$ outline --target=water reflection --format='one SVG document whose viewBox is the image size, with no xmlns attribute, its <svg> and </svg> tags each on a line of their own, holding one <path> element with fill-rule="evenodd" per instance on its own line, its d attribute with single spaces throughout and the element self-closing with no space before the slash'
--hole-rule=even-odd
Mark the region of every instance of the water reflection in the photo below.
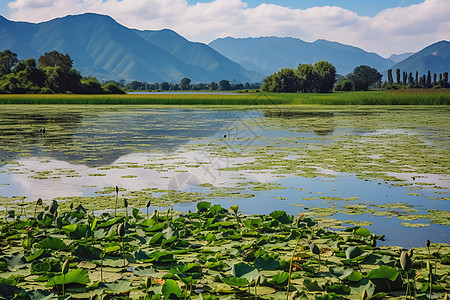
<svg viewBox="0 0 450 300">
<path fill-rule="evenodd" d="M 21 111 L 11 111 L 0 113 L 0 157 L 3 161 L 13 159 L 20 154 L 51 157 L 62 161 L 80 163 L 90 166 L 98 166 L 111 164 L 123 155 L 136 152 L 173 152 L 181 145 L 191 140 L 203 138 L 222 131 L 235 122 L 248 117 L 248 112 L 238 111 L 192 110 L 180 109 L 117 109 L 107 108 L 100 110 L 87 110 L 67 109 L 62 111 L 58 107 L 58 111 L 47 110 L 43 113 L 25 113 Z M 45 135 L 39 132 L 39 128 L 45 128 Z"/>
<path fill-rule="evenodd" d="M 424 216 L 430 209 L 448 211 L 448 191 L 450 180 L 448 175 L 416 173 L 410 168 L 403 174 L 406 163 L 386 174 L 403 180 L 412 186 L 395 186 L 382 180 L 363 180 L 354 175 L 333 170 L 334 156 L 328 157 L 328 164 L 310 163 L 319 149 L 344 141 L 341 146 L 349 146 L 355 137 L 359 141 L 374 140 L 381 136 L 389 136 L 387 140 L 381 140 L 357 162 L 361 171 L 367 165 L 377 165 L 379 161 L 389 159 L 389 164 L 406 161 L 411 158 L 384 151 L 385 142 L 397 141 L 398 135 L 429 140 L 426 134 L 435 130 L 406 127 L 404 121 L 392 122 L 391 128 L 378 128 L 376 123 L 361 123 L 359 117 L 372 116 L 363 112 L 350 121 L 342 112 L 317 112 L 281 110 L 216 110 L 152 108 L 57 108 L 46 107 L 33 112 L 8 110 L 0 113 L 0 197 L 27 196 L 31 202 L 39 197 L 48 200 L 59 197 L 80 196 L 84 197 L 100 195 L 107 188 L 118 186 L 131 192 L 149 189 L 196 192 L 206 199 L 226 207 L 238 203 L 243 213 L 266 213 L 283 208 L 291 214 L 322 208 L 332 209 L 328 217 L 343 220 L 370 221 L 375 224 L 368 227 L 378 234 L 388 234 L 387 242 L 409 246 L 406 236 L 418 232 L 421 239 L 428 232 L 432 241 L 450 242 L 445 226 L 434 224 L 419 229 L 402 226 L 399 217 L 408 212 L 397 209 L 386 210 L 385 216 L 370 215 L 363 211 L 356 215 L 346 205 L 362 205 L 368 209 L 381 210 L 377 205 L 401 202 L 407 203 Z M 251 198 L 217 196 L 214 191 L 232 191 L 255 196 Z M 175 204 L 177 210 L 195 210 L 195 203 Z M 441 133 L 438 140 L 433 140 L 433 145 L 448 145 L 448 134 L 443 139 Z M 346 154 L 344 162 L 358 155 L 359 147 Z M 429 219 L 407 220 L 410 223 L 428 223 Z M 46 127 L 46 134 L 38 133 L 41 127 Z M 384 122 L 387 118 L 379 118 L 378 123 Z M 165 192 L 155 193 L 154 198 Z"/>
</svg>

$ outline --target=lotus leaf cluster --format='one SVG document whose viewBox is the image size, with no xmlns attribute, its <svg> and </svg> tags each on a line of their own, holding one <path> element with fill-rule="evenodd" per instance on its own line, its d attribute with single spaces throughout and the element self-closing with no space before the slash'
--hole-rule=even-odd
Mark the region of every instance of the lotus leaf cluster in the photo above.
<svg viewBox="0 0 450 300">
<path fill-rule="evenodd" d="M 61 211 L 57 202 L 45 207 L 38 206 L 35 214 L 26 218 L 2 218 L 0 238 L 0 299 L 240 299 L 376 299 L 389 297 L 424 299 L 443 299 L 450 285 L 449 272 L 450 246 L 442 244 L 428 244 L 423 248 L 407 251 L 398 247 L 376 247 L 376 241 L 382 238 L 361 227 L 354 227 L 341 231 L 332 231 L 320 227 L 314 219 L 301 215 L 296 218 L 283 211 L 275 211 L 267 215 L 240 215 L 238 205 L 228 209 L 206 202 L 198 202 L 196 212 L 180 213 L 171 211 L 142 214 L 138 209 L 124 216 L 115 213 L 96 215 L 80 205 L 68 211 Z"/>
</svg>

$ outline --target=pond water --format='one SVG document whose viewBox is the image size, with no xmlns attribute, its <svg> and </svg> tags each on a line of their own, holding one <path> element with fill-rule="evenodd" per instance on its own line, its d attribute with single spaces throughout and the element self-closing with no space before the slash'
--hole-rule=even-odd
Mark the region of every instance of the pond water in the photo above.
<svg viewBox="0 0 450 300">
<path fill-rule="evenodd" d="M 195 201 L 206 200 L 227 207 L 237 204 L 243 214 L 263 214 L 285 209 L 289 214 L 307 213 L 319 218 L 324 226 L 338 230 L 355 225 L 367 227 L 374 233 L 386 235 L 385 245 L 423 246 L 425 240 L 450 243 L 449 228 L 449 154 L 450 147 L 449 112 L 447 108 L 426 108 L 298 107 L 195 109 L 175 107 L 134 107 L 6 106 L 0 112 L 0 210 L 13 209 L 19 202 L 58 199 L 61 204 L 78 203 L 97 211 L 113 208 L 115 186 L 120 187 L 120 197 L 126 197 L 132 206 L 142 208 L 151 199 L 151 209 L 165 210 L 169 206 L 179 211 L 195 210 Z"/>
</svg>

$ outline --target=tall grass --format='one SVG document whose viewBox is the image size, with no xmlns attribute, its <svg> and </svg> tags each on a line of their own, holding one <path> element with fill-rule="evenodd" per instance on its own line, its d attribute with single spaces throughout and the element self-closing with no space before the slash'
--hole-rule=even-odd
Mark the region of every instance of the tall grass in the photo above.
<svg viewBox="0 0 450 300">
<path fill-rule="evenodd" d="M 79 95 L 67 94 L 45 95 L 0 95 L 0 104 L 57 104 L 80 105 L 272 105 L 295 104 L 299 105 L 303 104 L 318 105 L 450 105 L 450 90 L 424 90 L 410 89 L 408 90 L 384 91 L 352 92 L 344 92 L 325 94 L 308 93 L 280 94 L 255 93 L 249 94 L 224 95 L 218 94 L 150 94 L 116 95 Z"/>
<path fill-rule="evenodd" d="M 0 95 L 0 104 L 56 104 L 79 105 L 263 105 L 288 104 L 288 100 L 283 97 L 270 96 L 257 94 L 238 94 L 234 95 L 206 94 L 153 94 L 113 95 L 84 95 L 62 94 L 57 94 L 53 95 Z"/>
<path fill-rule="evenodd" d="M 343 92 L 327 94 L 301 94 L 287 95 L 293 104 L 311 104 L 334 105 L 450 105 L 450 90 L 399 90 L 397 91 L 376 91 L 354 92 Z"/>
</svg>

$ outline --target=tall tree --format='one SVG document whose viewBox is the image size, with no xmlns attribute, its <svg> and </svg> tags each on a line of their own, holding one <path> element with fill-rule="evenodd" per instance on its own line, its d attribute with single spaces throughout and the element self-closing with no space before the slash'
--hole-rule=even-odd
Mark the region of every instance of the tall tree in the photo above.
<svg viewBox="0 0 450 300">
<path fill-rule="evenodd" d="M 391 85 L 393 84 L 393 80 L 392 69 L 388 69 L 388 84 Z"/>
<path fill-rule="evenodd" d="M 187 78 L 182 78 L 180 82 L 180 86 L 181 90 L 190 90 L 190 87 L 191 79 Z"/>
<path fill-rule="evenodd" d="M 323 93 L 327 93 L 332 92 L 334 85 L 336 81 L 336 68 L 330 63 L 326 61 L 318 61 L 314 66 L 315 71 L 317 75 L 317 79 L 319 80 L 318 88 L 318 92 Z"/>
<path fill-rule="evenodd" d="M 398 85 L 400 85 L 400 81 L 401 83 L 400 78 L 400 69 L 397 68 L 396 71 L 396 81 Z"/>
<path fill-rule="evenodd" d="M 318 78 L 317 74 L 313 65 L 309 64 L 299 64 L 296 71 L 297 71 L 297 75 L 299 79 L 299 91 L 306 93 L 313 92 L 317 91 L 318 87 Z"/>
<path fill-rule="evenodd" d="M 2 52 L 0 52 L 0 75 L 4 74 L 8 74 L 12 72 L 12 69 L 18 62 L 17 54 L 10 51 L 10 50 L 6 50 Z"/>
<path fill-rule="evenodd" d="M 231 90 L 231 86 L 229 81 L 227 80 L 221 80 L 219 83 L 218 89 L 221 90 L 222 90 L 226 91 Z"/>
<path fill-rule="evenodd" d="M 40 88 L 44 86 L 45 80 L 45 74 L 43 70 L 37 68 L 35 60 L 31 58 L 20 62 L 14 67 L 13 71 L 17 76 L 23 85 L 27 86 L 31 89 L 33 87 Z"/>
<path fill-rule="evenodd" d="M 73 63 L 73 62 L 69 55 L 67 54 L 64 55 L 55 50 L 52 51 L 47 53 L 47 52 L 38 59 L 38 64 L 40 68 L 51 67 L 60 67 L 63 72 L 69 72 L 72 67 Z"/>
<path fill-rule="evenodd" d="M 295 70 L 288 68 L 284 68 L 268 77 L 264 79 L 264 83 L 261 89 L 266 92 L 283 93 L 293 93 L 298 92 L 299 88 L 299 79 L 295 71 Z"/>
<path fill-rule="evenodd" d="M 159 88 L 160 90 L 164 91 L 168 91 L 170 87 L 170 84 L 167 82 L 161 82 Z"/>
<path fill-rule="evenodd" d="M 413 79 L 412 72 L 410 72 L 408 78 L 408 83 L 411 87 L 412 86 L 414 82 L 413 83 Z"/>
<path fill-rule="evenodd" d="M 429 88 L 430 88 L 432 87 L 431 74 L 430 70 L 428 70 L 427 78 L 426 82 L 426 86 Z"/>
<path fill-rule="evenodd" d="M 353 72 L 348 75 L 348 78 L 352 80 L 354 84 L 355 90 L 368 90 L 372 86 L 380 84 L 382 76 L 376 69 L 366 65 L 361 65 L 356 67 Z"/>
</svg>

